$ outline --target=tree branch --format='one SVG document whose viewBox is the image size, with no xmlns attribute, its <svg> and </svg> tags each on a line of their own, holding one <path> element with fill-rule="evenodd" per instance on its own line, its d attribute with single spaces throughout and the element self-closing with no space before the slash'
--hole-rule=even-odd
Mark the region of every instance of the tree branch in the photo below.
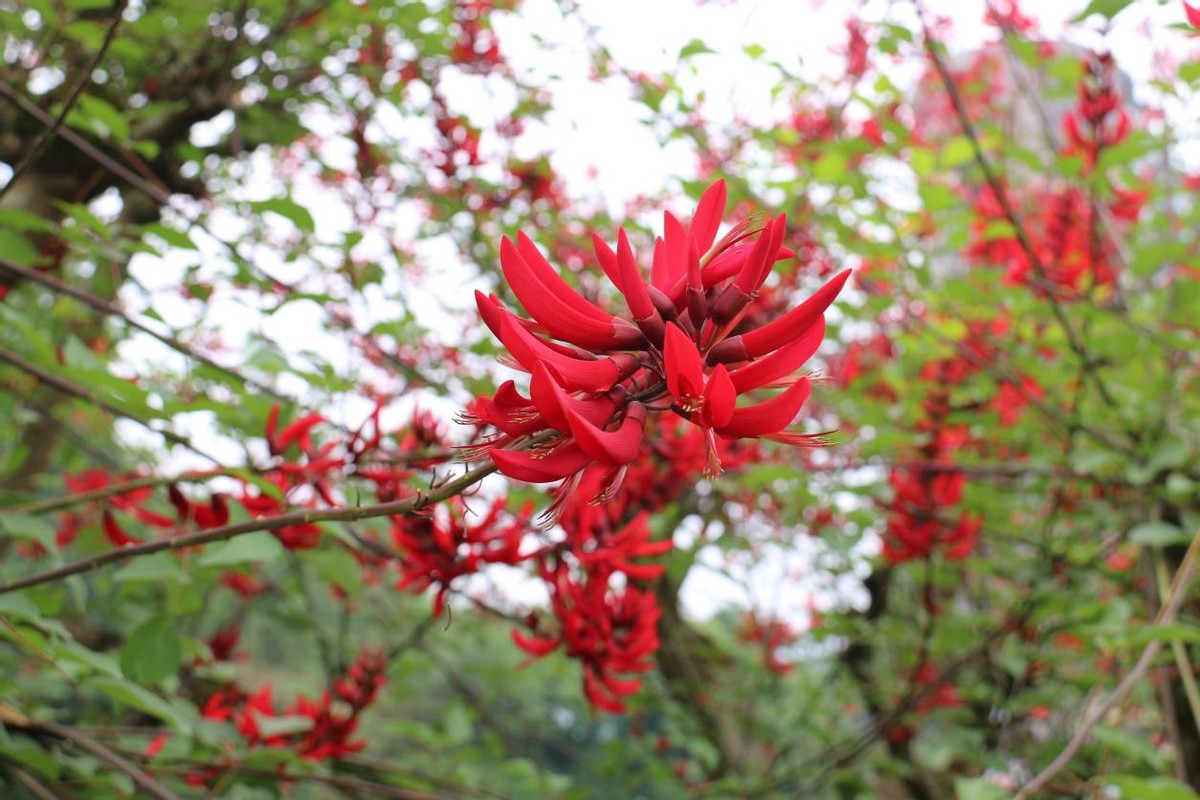
<svg viewBox="0 0 1200 800">
<path fill-rule="evenodd" d="M 99 48 L 79 79 L 59 113 L 49 126 L 45 127 L 21 160 L 15 167 L 6 185 L 0 188 L 0 198 L 15 185 L 19 177 L 40 158 L 44 149 L 59 133 L 66 119 L 78 101 L 83 92 L 91 83 L 92 75 L 106 54 L 113 41 L 129 0 L 118 0 L 114 7 L 113 14 Z"/>
<path fill-rule="evenodd" d="M 1127 696 L 1134 686 L 1142 677 L 1162 647 L 1163 641 L 1153 641 L 1147 645 L 1138 661 L 1109 697 L 1091 707 L 1071 739 L 1057 757 L 1014 795 L 1013 800 L 1026 800 L 1045 787 L 1074 757 L 1089 737 L 1095 726 Z M 1171 584 L 1162 606 L 1154 621 L 1155 626 L 1167 625 L 1175 619 L 1186 597 L 1186 590 L 1190 586 L 1197 556 L 1200 552 L 1200 532 L 1194 536 L 1181 565 Z"/>
<path fill-rule="evenodd" d="M 173 336 L 162 334 L 125 312 L 115 304 L 66 283 L 45 273 L 20 266 L 0 257 L 0 269 L 28 281 L 37 283 L 57 293 L 69 296 L 102 313 L 119 318 L 132 327 L 150 336 L 184 356 L 210 367 L 264 393 L 276 400 L 286 403 L 295 403 L 294 399 L 281 394 L 268 385 L 228 367 L 197 351 Z"/>
<path fill-rule="evenodd" d="M 62 393 L 76 398 L 103 409 L 116 416 L 135 422 L 168 441 L 186 448 L 215 464 L 220 464 L 219 460 L 200 449 L 186 437 L 168 430 L 159 430 L 153 427 L 150 422 L 125 411 L 93 394 L 84 388 L 38 366 L 7 350 L 0 349 L 0 362 L 5 362 Z"/>
<path fill-rule="evenodd" d="M 488 462 L 441 486 L 433 491 L 405 500 L 367 506 L 307 510 L 258 519 L 195 532 L 167 539 L 157 540 L 103 552 L 68 563 L 60 567 L 32 574 L 0 586 L 0 594 L 6 593 L 54 581 L 93 570 L 106 565 L 169 550 L 175 550 L 227 540 L 251 532 L 276 530 L 293 525 L 355 520 L 416 513 L 430 506 L 454 496 L 497 470 L 496 464 Z"/>
<path fill-rule="evenodd" d="M 4 703 L 0 703 L 0 720 L 7 726 L 17 728 L 31 733 L 47 735 L 67 743 L 71 743 L 129 777 L 147 796 L 159 800 L 182 800 L 179 796 L 158 782 L 148 774 L 102 743 L 76 730 L 51 722 L 34 720 L 19 710 Z"/>
</svg>

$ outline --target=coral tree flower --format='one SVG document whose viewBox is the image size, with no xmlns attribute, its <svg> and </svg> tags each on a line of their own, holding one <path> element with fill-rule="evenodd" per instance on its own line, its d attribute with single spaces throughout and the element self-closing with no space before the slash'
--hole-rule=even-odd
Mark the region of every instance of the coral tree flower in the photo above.
<svg viewBox="0 0 1200 800">
<path fill-rule="evenodd" d="M 1186 0 L 1182 3 L 1185 15 L 1188 24 L 1195 28 L 1200 28 L 1200 6 L 1192 6 Z"/>
<path fill-rule="evenodd" d="M 623 230 L 619 230 L 616 250 L 594 235 L 596 260 L 623 299 L 625 308 L 611 311 L 584 297 L 551 266 L 526 235 L 501 241 L 501 267 L 510 288 L 530 318 L 523 318 L 507 310 L 495 296 L 475 293 L 482 320 L 508 350 L 513 366 L 531 375 L 527 398 L 509 380 L 491 397 L 479 397 L 465 416 L 468 421 L 493 426 L 497 433 L 477 447 L 475 456 L 489 455 L 505 476 L 534 483 L 563 480 L 559 501 L 570 494 L 587 468 L 598 465 L 607 471 L 596 499 L 611 497 L 639 452 L 649 413 L 670 410 L 702 429 L 707 448 L 706 475 L 719 474 L 718 439 L 767 438 L 798 445 L 821 445 L 821 437 L 787 431 L 811 392 L 808 378 L 795 374 L 817 350 L 825 331 L 824 314 L 846 283 L 850 270 L 837 274 L 812 296 L 773 321 L 751 328 L 743 320 L 753 319 L 754 301 L 776 262 L 794 255 L 785 245 L 786 215 L 758 224 L 743 221 L 718 240 L 726 202 L 726 184 L 718 181 L 704 193 L 689 224 L 666 212 L 663 236 L 656 239 L 648 278 Z M 738 403 L 741 397 L 770 387 L 783 390 L 757 402 Z"/>
</svg>

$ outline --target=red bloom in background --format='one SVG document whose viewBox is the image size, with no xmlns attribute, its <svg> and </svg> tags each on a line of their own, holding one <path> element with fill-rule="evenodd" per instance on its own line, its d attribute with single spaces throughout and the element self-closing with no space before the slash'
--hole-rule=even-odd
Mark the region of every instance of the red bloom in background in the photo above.
<svg viewBox="0 0 1200 800">
<path fill-rule="evenodd" d="M 585 696 L 596 708 L 619 714 L 626 709 L 622 698 L 633 694 L 641 686 L 638 678 L 619 678 L 617 673 L 644 673 L 652 668 L 651 656 L 659 646 L 656 624 L 661 613 L 653 592 L 626 585 L 618 589 L 609 584 L 614 571 L 606 563 L 585 571 L 582 577 L 574 575 L 563 562 L 541 565 L 542 576 L 551 591 L 551 607 L 559 626 L 557 631 L 527 635 L 516 629 L 512 631 L 513 642 L 537 659 L 563 645 L 568 655 L 582 662 L 584 673 L 583 684 Z"/>
<path fill-rule="evenodd" d="M 1184 0 L 1183 4 L 1185 16 L 1189 24 L 1196 28 L 1200 28 L 1200 7 L 1195 7 L 1191 5 Z"/>
<path fill-rule="evenodd" d="M 623 230 L 619 230 L 617 250 L 593 236 L 597 261 L 624 299 L 628 314 L 613 314 L 583 297 L 556 272 L 526 235 L 501 242 L 501 267 L 513 292 L 532 319 L 523 319 L 506 310 L 496 297 L 475 294 L 482 320 L 510 352 L 515 366 L 531 376 L 529 397 L 522 396 L 510 380 L 492 397 L 480 397 L 472 406 L 469 420 L 494 426 L 499 432 L 475 450 L 490 455 L 504 475 L 529 482 L 565 481 L 560 490 L 560 502 L 578 484 L 586 468 L 595 464 L 607 470 L 598 497 L 610 497 L 639 453 L 650 412 L 670 409 L 703 430 L 708 452 L 706 474 L 720 472 L 717 439 L 765 438 L 801 445 L 822 444 L 820 437 L 786 431 L 810 393 L 808 379 L 793 375 L 815 352 L 824 334 L 824 313 L 845 284 L 850 270 L 842 271 L 810 298 L 776 319 L 749 328 L 755 298 L 776 261 L 794 254 L 783 245 L 787 218 L 782 215 L 759 226 L 745 221 L 717 240 L 727 199 L 723 181 L 706 190 L 689 225 L 666 213 L 663 236 L 656 240 L 648 281 Z M 738 406 L 738 396 L 769 387 L 783 388 L 778 395 L 754 405 Z"/>
<path fill-rule="evenodd" d="M 433 612 L 436 617 L 444 610 L 446 594 L 452 581 L 457 577 L 476 573 L 487 564 L 498 563 L 514 565 L 524 560 L 520 552 L 523 535 L 529 530 L 529 509 L 515 515 L 505 515 L 506 502 L 503 498 L 494 502 L 485 516 L 474 524 L 468 524 L 466 506 L 459 497 L 424 516 L 398 516 L 392 518 L 392 537 L 394 545 L 401 555 L 398 565 L 401 575 L 396 588 L 420 591 L 437 585 Z"/>
</svg>

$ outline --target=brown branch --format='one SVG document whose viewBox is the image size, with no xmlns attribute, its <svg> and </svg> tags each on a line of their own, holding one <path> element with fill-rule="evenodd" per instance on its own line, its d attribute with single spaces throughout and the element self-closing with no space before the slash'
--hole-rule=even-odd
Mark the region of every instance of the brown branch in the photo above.
<svg viewBox="0 0 1200 800">
<path fill-rule="evenodd" d="M 82 387 L 40 367 L 7 350 L 0 349 L 0 362 L 5 362 L 62 393 L 76 398 L 103 409 L 116 416 L 135 422 L 168 441 L 186 448 L 215 464 L 220 464 L 219 460 L 200 449 L 186 437 L 168 430 L 159 430 L 152 426 L 149 421 L 136 416 L 98 397 Z"/>
<path fill-rule="evenodd" d="M 77 133 L 68 128 L 63 128 L 57 135 L 112 174 L 125 181 L 163 206 L 170 206 L 170 195 L 164 190 L 155 186 L 128 168 L 110 157 Z M 52 125 L 54 119 L 39 107 L 28 100 L 5 82 L 0 82 L 0 96 L 4 96 L 25 112 L 45 125 Z"/>
<path fill-rule="evenodd" d="M 175 550 L 227 540 L 250 532 L 273 531 L 293 525 L 356 520 L 414 513 L 454 496 L 496 471 L 496 464 L 488 462 L 441 486 L 435 490 L 410 499 L 367 506 L 307 510 L 258 519 L 106 551 L 0 585 L 0 594 L 59 580 L 72 575 L 82 574 L 106 565 L 169 550 Z"/>
<path fill-rule="evenodd" d="M 12 766 L 5 770 L 8 775 L 23 787 L 38 800 L 65 800 L 53 792 L 45 785 L 31 775 L 16 766 Z"/>
<path fill-rule="evenodd" d="M 233 765 L 229 768 L 240 774 L 262 778 L 275 779 L 282 783 L 291 781 L 316 783 L 338 789 L 361 794 L 389 798 L 393 800 L 457 800 L 450 795 L 430 793 L 422 790 L 409 789 L 351 776 L 308 774 L 300 774 L 272 769 L 249 767 L 242 765 Z M 190 772 L 197 769 L 212 768 L 212 763 L 190 760 L 178 760 L 164 766 L 164 769 L 174 772 Z"/>
<path fill-rule="evenodd" d="M 118 0 L 113 10 L 113 14 L 99 48 L 83 72 L 59 113 L 49 126 L 44 127 L 21 161 L 16 165 L 6 185 L 0 189 L 0 199 L 14 186 L 23 172 L 35 164 L 41 156 L 43 151 L 59 133 L 65 121 L 85 90 L 91 84 L 92 76 L 113 42 L 129 0 Z"/>
<path fill-rule="evenodd" d="M 256 389 L 281 402 L 294 404 L 294 399 L 278 393 L 271 387 L 220 363 L 197 351 L 173 336 L 162 334 L 125 312 L 115 304 L 66 283 L 43 272 L 26 268 L 0 258 L 0 269 L 26 280 L 37 283 L 57 293 L 67 295 L 103 313 L 120 318 L 132 327 L 154 338 L 165 345 L 187 357 L 232 377 L 242 383 Z"/>
<path fill-rule="evenodd" d="M 148 774 L 107 746 L 76 730 L 50 722 L 33 720 L 19 710 L 6 704 L 0 704 L 0 717 L 6 726 L 17 728 L 35 734 L 46 735 L 76 746 L 127 776 L 149 797 L 159 800 L 182 800 L 179 796 L 158 782 Z"/>
<path fill-rule="evenodd" d="M 1164 644 L 1160 639 L 1146 645 L 1136 664 L 1104 701 L 1092 705 L 1069 742 L 1054 760 L 1018 791 L 1012 800 L 1026 800 L 1045 787 L 1061 770 L 1067 766 L 1090 736 L 1093 729 L 1125 698 L 1148 669 Z M 1187 590 L 1191 583 L 1197 557 L 1200 552 L 1200 532 L 1193 537 L 1179 569 L 1174 577 L 1154 622 L 1155 627 L 1170 624 L 1176 617 L 1186 597 Z"/>
<path fill-rule="evenodd" d="M 915 4 L 922 28 L 924 48 L 934 65 L 951 102 L 955 115 L 971 145 L 974 159 L 996 199 L 1005 217 L 1013 228 L 1015 237 L 1038 277 L 1045 282 L 1049 273 L 1033 245 L 1025 228 L 1005 193 L 1003 185 L 985 153 L 977 131 L 970 117 L 956 83 L 938 49 L 941 43 L 932 35 L 919 0 Z M 1071 348 L 1082 360 L 1089 361 L 1087 353 L 1051 289 L 1057 289 L 1051 284 L 1047 289 L 1047 297 L 1050 302 L 1052 312 L 1064 330 Z"/>
<path fill-rule="evenodd" d="M 46 513 L 144 488 L 151 488 L 178 483 L 196 483 L 223 476 L 237 477 L 237 471 L 211 470 L 187 472 L 173 477 L 150 476 L 112 484 L 87 491 L 46 500 L 27 503 L 22 505 L 0 506 L 0 510 L 7 514 L 35 514 Z"/>
</svg>

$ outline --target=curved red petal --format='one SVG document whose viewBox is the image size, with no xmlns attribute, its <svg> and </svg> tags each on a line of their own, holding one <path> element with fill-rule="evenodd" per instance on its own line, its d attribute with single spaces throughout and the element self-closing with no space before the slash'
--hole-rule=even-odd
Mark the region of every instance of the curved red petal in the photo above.
<svg viewBox="0 0 1200 800">
<path fill-rule="evenodd" d="M 664 212 L 663 265 L 662 275 L 656 275 L 653 285 L 662 290 L 667 290 L 686 273 L 689 244 L 689 238 L 685 225 L 669 212 Z"/>
<path fill-rule="evenodd" d="M 1200 29 L 1200 7 L 1194 7 L 1185 1 L 1183 3 L 1185 16 L 1189 24 Z"/>
<path fill-rule="evenodd" d="M 704 394 L 704 417 L 707 427 L 720 428 L 728 424 L 736 408 L 737 390 L 724 364 L 718 364 L 710 374 Z"/>
<path fill-rule="evenodd" d="M 556 649 L 559 643 L 557 639 L 548 639 L 537 636 L 529 636 L 514 627 L 510 632 L 511 637 L 516 645 L 522 650 L 536 658 L 542 657 Z"/>
<path fill-rule="evenodd" d="M 727 192 L 724 180 L 719 180 L 707 189 L 702 196 L 690 224 L 690 231 L 699 252 L 704 255 L 711 248 L 723 217 L 727 199 Z"/>
<path fill-rule="evenodd" d="M 572 442 L 547 454 L 541 451 L 524 451 L 494 450 L 489 454 L 501 473 L 511 478 L 531 483 L 545 483 L 560 480 L 586 467 L 593 460 Z"/>
<path fill-rule="evenodd" d="M 686 404 L 690 398 L 694 399 L 702 395 L 704 387 L 703 360 L 695 343 L 675 323 L 667 323 L 665 332 L 663 350 L 664 369 L 669 391 L 677 403 Z"/>
<path fill-rule="evenodd" d="M 561 385 L 568 389 L 601 392 L 609 390 L 622 376 L 622 371 L 630 366 L 627 362 L 633 356 L 624 356 L 621 368 L 615 359 L 607 357 L 595 359 L 576 358 L 558 351 L 524 329 L 517 318 L 503 309 L 499 309 L 499 338 L 520 365 L 531 373 L 538 363 L 543 363 L 557 375 Z"/>
<path fill-rule="evenodd" d="M 592 350 L 623 349 L 636 346 L 644 340 L 639 331 L 629 323 L 618 319 L 591 304 L 561 279 L 528 238 L 519 233 L 516 247 L 506 236 L 501 242 L 501 267 L 515 295 L 527 312 L 554 337 Z"/>
<path fill-rule="evenodd" d="M 634 319 L 638 320 L 647 318 L 657 313 L 651 301 L 644 281 L 638 269 L 630 243 L 624 229 L 620 229 L 618 237 L 617 261 L 621 280 L 619 285 Z"/>
<path fill-rule="evenodd" d="M 718 434 L 728 438 L 742 438 L 763 436 L 776 433 L 791 424 L 810 394 L 811 388 L 807 378 L 800 378 L 797 382 L 775 397 L 754 406 L 736 409 L 727 424 L 717 429 Z"/>
<path fill-rule="evenodd" d="M 616 254 L 597 234 L 593 233 L 592 237 L 593 247 L 597 260 L 607 277 L 618 290 L 623 292 L 623 286 Z"/>
<path fill-rule="evenodd" d="M 823 314 L 836 298 L 844 286 L 852 271 L 847 269 L 835 276 L 806 300 L 782 316 L 754 330 L 742 334 L 740 338 L 747 354 L 752 358 L 760 356 L 802 336 Z"/>
<path fill-rule="evenodd" d="M 572 433 L 578 446 L 589 456 L 598 462 L 607 466 L 620 466 L 632 462 L 636 456 L 641 443 L 646 416 L 646 409 L 641 403 L 631 403 L 626 412 L 625 419 L 616 431 L 605 431 L 590 422 L 577 412 L 569 408 L 565 409 L 568 422 Z"/>
<path fill-rule="evenodd" d="M 768 384 L 793 373 L 813 356 L 823 340 L 825 329 L 824 316 L 820 316 L 799 338 L 741 368 L 731 371 L 730 376 L 737 393 L 741 394 Z"/>
</svg>

